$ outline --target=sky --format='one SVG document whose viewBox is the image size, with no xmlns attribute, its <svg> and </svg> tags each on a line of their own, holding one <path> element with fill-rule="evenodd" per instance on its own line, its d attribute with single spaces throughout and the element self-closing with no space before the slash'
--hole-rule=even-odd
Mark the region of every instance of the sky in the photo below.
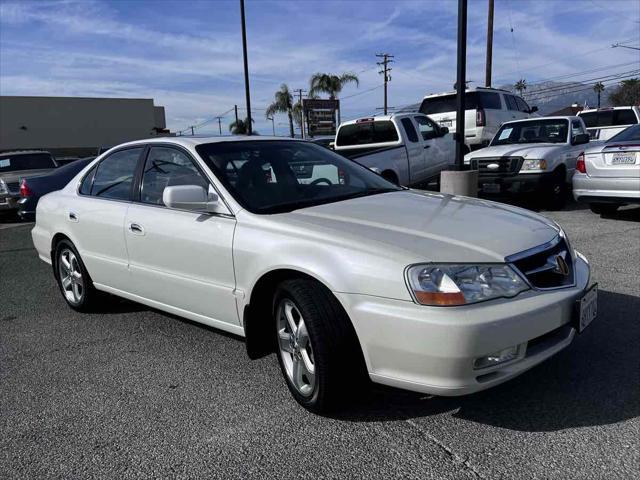
<svg viewBox="0 0 640 480">
<path fill-rule="evenodd" d="M 218 122 L 212 118 L 224 114 L 222 129 L 225 134 L 233 117 L 232 107 L 237 104 L 243 117 L 245 106 L 239 0 L 166 1 L 82 0 L 0 1 L 0 95 L 154 98 L 155 104 L 165 106 L 168 127 L 174 132 L 205 122 L 196 132 L 218 134 Z M 426 94 L 452 90 L 456 69 L 457 0 L 366 1 L 246 0 L 247 33 L 252 109 L 256 131 L 271 135 L 272 126 L 263 113 L 282 83 L 308 90 L 309 78 L 315 72 L 340 73 L 357 72 L 360 84 L 346 86 L 342 93 L 342 120 L 377 113 L 383 102 L 382 76 L 378 74 L 375 54 L 385 52 L 395 55 L 389 88 L 389 105 L 395 107 L 417 103 Z M 524 77 L 529 85 L 546 80 L 586 80 L 640 68 L 640 50 L 610 47 L 617 42 L 640 48 L 640 0 L 495 0 L 493 85 L 510 85 Z M 487 0 L 469 0 L 467 59 L 467 78 L 472 85 L 484 85 L 487 17 Z M 286 134 L 289 128 L 285 114 L 275 118 L 276 134 Z"/>
</svg>

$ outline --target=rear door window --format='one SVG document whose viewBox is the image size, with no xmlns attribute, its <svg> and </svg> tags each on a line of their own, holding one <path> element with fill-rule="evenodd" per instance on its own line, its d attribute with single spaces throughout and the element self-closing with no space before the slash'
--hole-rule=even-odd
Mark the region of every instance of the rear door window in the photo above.
<svg viewBox="0 0 640 480">
<path fill-rule="evenodd" d="M 49 153 L 30 153 L 28 154 L 4 155 L 0 157 L 0 172 L 43 169 L 56 168 L 56 164 L 52 157 Z"/>
<path fill-rule="evenodd" d="M 527 113 L 530 111 L 530 107 L 528 105 L 522 98 L 518 97 L 514 97 L 515 100 L 519 111 Z"/>
<path fill-rule="evenodd" d="M 394 124 L 389 120 L 384 121 L 369 121 L 345 125 L 340 128 L 336 142 L 336 146 L 355 146 L 381 143 L 396 142 L 399 138 Z"/>
<path fill-rule="evenodd" d="M 513 110 L 517 111 L 518 110 L 518 106 L 515 97 L 511 95 L 504 95 L 507 105 L 508 110 Z"/>
<path fill-rule="evenodd" d="M 408 118 L 402 118 L 401 122 L 405 131 L 410 142 L 415 143 L 419 141 L 418 136 L 416 131 L 410 119 Z"/>
<path fill-rule="evenodd" d="M 92 196 L 121 200 L 130 200 L 131 194 L 131 188 L 138 160 L 144 148 L 134 148 L 125 150 L 118 151 L 110 155 L 100 162 L 97 167 L 94 176 L 91 189 Z"/>
</svg>

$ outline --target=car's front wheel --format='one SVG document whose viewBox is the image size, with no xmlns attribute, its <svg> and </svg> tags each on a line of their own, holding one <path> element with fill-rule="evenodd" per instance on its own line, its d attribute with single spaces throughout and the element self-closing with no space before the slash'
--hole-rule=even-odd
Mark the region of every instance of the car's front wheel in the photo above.
<svg viewBox="0 0 640 480">
<path fill-rule="evenodd" d="M 283 282 L 278 288 L 274 301 L 274 312 L 278 360 L 289 389 L 296 400 L 307 409 L 317 412 L 327 411 L 353 399 L 354 390 L 366 388 L 366 371 L 355 333 L 348 317 L 331 292 L 318 282 L 306 279 L 296 279 Z"/>
<path fill-rule="evenodd" d="M 95 289 L 91 279 L 81 258 L 74 245 L 69 240 L 62 240 L 56 245 L 55 256 L 55 267 L 56 279 L 60 288 L 63 297 L 69 306 L 78 311 L 89 311 L 94 309 L 98 303 L 98 293 Z"/>
</svg>

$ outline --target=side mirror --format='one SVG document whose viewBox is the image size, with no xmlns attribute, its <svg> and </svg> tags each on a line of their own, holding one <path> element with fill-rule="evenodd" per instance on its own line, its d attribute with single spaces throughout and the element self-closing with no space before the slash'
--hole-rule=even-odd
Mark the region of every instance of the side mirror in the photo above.
<svg viewBox="0 0 640 480">
<path fill-rule="evenodd" d="M 447 127 L 441 127 L 439 128 L 440 136 L 443 136 L 449 133 L 449 128 Z"/>
<path fill-rule="evenodd" d="M 538 111 L 538 107 L 536 106 L 532 106 L 531 108 L 530 106 L 529 114 L 534 113 Z"/>
<path fill-rule="evenodd" d="M 208 193 L 202 186 L 196 185 L 182 185 L 178 186 L 170 186 L 165 188 L 163 192 L 163 203 L 169 208 L 174 209 L 187 210 L 197 212 L 207 212 L 212 213 L 217 210 L 218 200 L 218 196 L 214 193 Z"/>
<path fill-rule="evenodd" d="M 584 134 L 579 134 L 572 137 L 572 142 L 570 142 L 574 145 L 584 144 L 589 142 L 590 140 L 590 135 L 586 133 L 582 133 Z"/>
</svg>

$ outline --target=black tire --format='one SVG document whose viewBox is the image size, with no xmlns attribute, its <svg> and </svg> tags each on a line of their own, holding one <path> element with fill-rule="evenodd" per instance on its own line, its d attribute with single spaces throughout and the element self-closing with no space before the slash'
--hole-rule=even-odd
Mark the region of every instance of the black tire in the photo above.
<svg viewBox="0 0 640 480">
<path fill-rule="evenodd" d="M 393 171 L 387 170 L 383 172 L 382 172 L 381 176 L 386 180 L 394 184 L 395 185 L 399 185 L 399 181 L 397 176 Z"/>
<path fill-rule="evenodd" d="M 589 206 L 590 209 L 593 213 L 601 215 L 603 214 L 607 215 L 608 214 L 612 214 L 616 212 L 620 205 L 618 204 L 610 204 L 590 203 Z"/>
<path fill-rule="evenodd" d="M 308 410 L 318 413 L 328 412 L 359 398 L 367 392 L 369 383 L 366 368 L 358 340 L 350 320 L 342 307 L 330 291 L 318 282 L 308 279 L 292 279 L 280 284 L 275 294 L 273 306 L 276 340 L 276 353 L 281 370 L 290 391 L 297 402 Z M 308 331 L 315 368 L 315 383 L 311 391 L 303 394 L 295 385 L 287 370 L 284 357 L 288 353 L 281 351 L 278 314 L 281 305 L 290 301 L 296 307 Z"/>
<path fill-rule="evenodd" d="M 566 204 L 568 191 L 565 176 L 565 172 L 562 170 L 556 170 L 553 174 L 547 189 L 545 203 L 547 208 L 552 211 L 562 210 Z"/>
<path fill-rule="evenodd" d="M 54 274 L 64 300 L 73 309 L 82 312 L 89 312 L 99 310 L 100 302 L 100 293 L 95 288 L 88 272 L 77 250 L 71 241 L 64 239 L 56 244 L 54 259 Z M 80 297 L 78 301 L 73 301 L 63 285 L 63 278 L 65 267 L 63 266 L 63 254 L 66 258 L 66 252 L 71 252 L 75 258 L 75 267 L 81 276 L 82 288 Z"/>
</svg>

